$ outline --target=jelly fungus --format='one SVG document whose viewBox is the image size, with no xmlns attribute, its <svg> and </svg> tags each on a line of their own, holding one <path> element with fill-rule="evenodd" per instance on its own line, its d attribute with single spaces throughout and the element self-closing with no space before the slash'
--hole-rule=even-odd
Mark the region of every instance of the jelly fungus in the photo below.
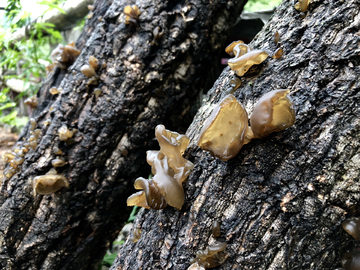
<svg viewBox="0 0 360 270">
<path fill-rule="evenodd" d="M 155 134 L 160 146 L 160 151 L 147 151 L 147 162 L 152 168 L 153 178 L 149 179 L 140 178 L 136 179 L 134 186 L 137 189 L 142 189 L 142 190 L 130 196 L 127 201 L 128 206 L 136 205 L 147 208 L 161 209 L 169 205 L 181 210 L 185 196 L 182 184 L 187 178 L 194 165 L 189 161 L 182 157 L 182 156 L 190 141 L 188 137 L 165 129 L 164 125 L 158 125 L 155 130 Z"/>
<path fill-rule="evenodd" d="M 227 245 L 227 244 L 223 242 L 220 242 L 216 244 L 216 245 L 208 247 L 203 251 L 198 251 L 196 254 L 196 258 L 192 259 L 191 261 L 192 265 L 187 269 L 197 269 L 195 268 L 190 268 L 195 264 L 196 264 L 200 267 L 207 268 L 212 268 L 220 265 L 229 257 L 228 253 L 224 251 L 226 249 Z"/>
<path fill-rule="evenodd" d="M 65 46 L 61 44 L 60 44 L 52 51 L 51 56 L 54 62 L 59 68 L 63 69 L 67 69 L 67 67 L 74 63 L 77 58 L 80 54 L 81 51 L 76 48 L 74 42 L 70 43 Z"/>
<path fill-rule="evenodd" d="M 287 96 L 290 91 L 281 89 L 279 90 L 274 90 L 267 93 L 261 97 L 255 106 L 254 110 L 250 118 L 250 124 L 254 139 L 255 138 L 262 138 L 273 132 L 281 131 L 293 125 L 295 121 L 295 111 L 293 107 L 293 104 Z"/>
<path fill-rule="evenodd" d="M 356 241 L 359 241 L 360 239 L 360 218 L 358 217 L 350 217 L 352 218 L 345 219 L 343 223 L 341 224 L 344 230 L 349 234 L 354 237 Z"/>
<path fill-rule="evenodd" d="M 139 20 L 139 17 L 141 13 L 140 9 L 135 5 L 132 6 L 128 5 L 129 6 L 125 6 L 124 11 L 123 11 L 125 15 L 125 24 L 130 24 L 137 25 L 137 21 Z"/>
<path fill-rule="evenodd" d="M 200 133 L 200 138 L 198 141 L 197 145 L 203 149 L 211 152 L 215 156 L 224 161 L 226 161 L 236 156 L 245 142 L 246 142 L 245 137 L 249 131 L 248 130 L 248 116 L 246 111 L 233 95 L 230 94 L 225 96 L 215 108 L 205 123 Z"/>
<path fill-rule="evenodd" d="M 67 188 L 69 185 L 69 183 L 67 179 L 64 175 L 58 175 L 55 170 L 50 170 L 47 174 L 40 176 L 38 176 L 33 179 L 33 187 L 34 195 L 39 194 L 43 195 L 50 194 L 51 194 L 65 187 Z"/>
<path fill-rule="evenodd" d="M 86 77 L 90 78 L 95 76 L 96 78 L 96 73 L 93 67 L 89 65 L 83 65 L 80 70 Z"/>
</svg>

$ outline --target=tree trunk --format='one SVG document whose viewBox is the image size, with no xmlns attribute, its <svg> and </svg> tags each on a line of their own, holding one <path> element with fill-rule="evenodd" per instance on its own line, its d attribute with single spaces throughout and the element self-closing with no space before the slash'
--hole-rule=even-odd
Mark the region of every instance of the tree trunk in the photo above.
<svg viewBox="0 0 360 270">
<path fill-rule="evenodd" d="M 220 51 L 232 25 L 240 13 L 245 1 L 212 1 L 208 3 L 198 0 L 189 1 L 157 0 L 135 2 L 142 12 L 137 25 L 125 25 L 123 11 L 128 2 L 115 0 L 110 5 L 109 1 L 99 1 L 95 3 L 94 17 L 87 24 L 79 43 L 83 51 L 76 61 L 66 72 L 57 68 L 53 74 L 48 76 L 38 94 L 39 105 L 32 115 L 41 131 L 37 147 L 25 155 L 25 160 L 12 178 L 4 178 L 1 186 L 0 203 L 0 269 L 95 269 L 128 217 L 129 210 L 126 206 L 126 199 L 133 191 L 133 181 L 139 175 L 147 175 L 150 171 L 145 160 L 145 151 L 156 147 L 153 130 L 157 124 L 163 123 L 169 128 L 179 130 L 184 129 L 191 123 L 192 113 L 191 109 L 201 91 L 213 83 L 210 74 L 217 74 L 220 64 Z M 53 147 L 59 147 L 65 154 L 66 166 L 57 168 L 57 173 L 65 175 L 70 186 L 50 195 L 33 195 L 32 178 L 47 173 L 52 167 L 51 162 L 55 157 Z M 80 72 L 80 68 L 87 63 L 92 54 L 100 60 L 98 85 L 87 85 L 89 80 Z M 63 124 L 78 131 L 68 144 L 59 140 L 58 131 Z M 153 44 L 153 29 L 159 25 L 164 32 L 164 36 L 158 40 L 159 45 Z M 30 123 L 19 136 L 19 141 L 30 138 Z M 49 92 L 50 87 L 61 87 L 63 91 L 53 97 Z M 100 88 L 103 93 L 98 97 L 93 94 L 95 88 Z M 44 125 L 45 120 L 52 120 L 49 126 Z"/>
<path fill-rule="evenodd" d="M 143 230 L 140 239 L 136 244 L 127 239 L 111 269 L 187 269 L 196 252 L 220 242 L 226 242 L 229 258 L 216 269 L 334 269 L 340 266 L 341 255 L 357 246 L 355 240 L 342 229 L 341 224 L 346 217 L 359 215 L 358 209 L 360 194 L 359 172 L 360 162 L 360 105 L 359 30 L 360 24 L 359 1 L 313 1 L 306 16 L 303 20 L 294 8 L 294 1 L 283 2 L 278 8 L 273 17 L 252 42 L 252 48 L 274 50 L 276 46 L 273 40 L 273 33 L 278 30 L 285 55 L 279 59 L 268 58 L 265 62 L 253 68 L 241 78 L 243 84 L 234 94 L 244 105 L 250 115 L 260 96 L 274 89 L 289 89 L 296 109 L 296 120 L 295 125 L 281 132 L 273 133 L 262 139 L 257 139 L 244 146 L 236 157 L 228 161 L 222 161 L 196 146 L 200 131 L 205 119 L 209 116 L 213 108 L 226 94 L 230 79 L 234 77 L 234 71 L 226 68 L 209 92 L 207 97 L 186 133 L 192 140 L 185 156 L 196 165 L 184 186 L 187 199 L 180 212 L 171 207 L 160 210 L 144 210 L 140 212 L 130 233 L 136 228 Z M 216 239 L 211 236 L 211 226 L 215 220 L 221 221 L 221 235 Z"/>
</svg>

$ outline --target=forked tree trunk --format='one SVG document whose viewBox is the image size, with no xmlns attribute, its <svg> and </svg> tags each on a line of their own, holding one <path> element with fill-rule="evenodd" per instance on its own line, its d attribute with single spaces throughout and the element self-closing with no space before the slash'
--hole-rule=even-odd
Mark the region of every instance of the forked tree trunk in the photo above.
<svg viewBox="0 0 360 270">
<path fill-rule="evenodd" d="M 201 91 L 212 84 L 209 74 L 216 74 L 220 60 L 220 51 L 232 25 L 240 13 L 246 1 L 219 1 L 204 2 L 199 0 L 187 1 L 161 0 L 127 1 L 96 1 L 94 15 L 88 23 L 78 44 L 83 51 L 74 64 L 65 72 L 58 69 L 47 78 L 38 94 L 39 104 L 32 117 L 36 120 L 41 133 L 37 148 L 26 154 L 24 163 L 13 177 L 2 181 L 0 199 L 0 269 L 96 269 L 104 254 L 128 217 L 129 210 L 126 206 L 126 199 L 133 191 L 133 181 L 139 175 L 147 175 L 150 171 L 145 160 L 145 150 L 157 147 L 153 140 L 155 125 L 163 123 L 170 129 L 184 129 L 190 124 L 192 116 L 191 109 Z M 55 156 L 52 150 L 56 145 L 65 153 L 67 165 L 57 169 L 58 173 L 65 174 L 71 185 L 51 195 L 34 195 L 31 182 L 32 177 L 45 174 L 52 168 L 51 161 Z M 88 79 L 79 71 L 92 54 L 100 60 L 99 85 L 87 85 Z M 124 25 L 124 6 L 135 3 L 141 10 L 138 26 Z M 63 124 L 78 129 L 71 144 L 59 141 L 58 130 Z M 165 35 L 158 41 L 159 45 L 153 44 L 153 29 L 160 26 Z M 52 86 L 64 88 L 61 94 L 53 96 L 48 91 Z M 20 135 L 20 140 L 30 138 L 29 124 Z M 93 93 L 95 88 L 100 88 L 103 93 L 98 98 Z M 44 120 L 52 120 L 49 126 L 44 126 Z"/>
<path fill-rule="evenodd" d="M 214 157 L 196 146 L 202 125 L 220 99 L 224 97 L 234 72 L 226 68 L 209 92 L 206 100 L 186 133 L 192 140 L 185 156 L 196 165 L 184 186 L 187 199 L 180 212 L 170 207 L 163 210 L 143 210 L 137 218 L 134 227 L 142 230 L 141 239 L 135 244 L 127 239 L 111 269 L 187 269 L 196 252 L 204 249 L 219 241 L 227 243 L 228 260 L 214 269 L 332 269 L 339 267 L 342 253 L 354 249 L 357 242 L 342 229 L 341 224 L 344 219 L 359 214 L 358 208 L 360 195 L 359 171 L 360 163 L 360 67 L 360 31 L 359 1 L 313 1 L 305 18 L 301 18 L 294 8 L 295 1 L 284 1 L 278 8 L 273 17 L 251 44 L 252 48 L 275 50 L 276 46 L 273 40 L 273 33 L 278 30 L 285 55 L 279 59 L 268 58 L 264 63 L 250 70 L 242 79 L 242 86 L 234 93 L 238 100 L 242 102 L 250 115 L 261 95 L 275 89 L 289 89 L 296 108 L 296 125 L 281 132 L 271 134 L 263 139 L 257 139 L 244 146 L 236 157 L 226 162 Z M 211 227 L 215 219 L 221 221 L 221 235 L 215 240 L 211 235 Z"/>
</svg>

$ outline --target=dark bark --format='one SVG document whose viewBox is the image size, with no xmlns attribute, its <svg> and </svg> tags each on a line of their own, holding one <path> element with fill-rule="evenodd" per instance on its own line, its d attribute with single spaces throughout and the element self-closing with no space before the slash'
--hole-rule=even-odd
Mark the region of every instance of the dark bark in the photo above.
<svg viewBox="0 0 360 270">
<path fill-rule="evenodd" d="M 133 192 L 132 182 L 139 175 L 145 175 L 150 171 L 145 160 L 145 151 L 156 147 L 154 140 L 154 127 L 162 122 L 169 128 L 180 130 L 188 126 L 191 118 L 190 110 L 202 89 L 212 83 L 209 74 L 216 71 L 223 42 L 242 8 L 244 1 L 213 1 L 209 3 L 198 0 L 190 1 L 136 1 L 142 13 L 137 27 L 124 25 L 122 12 L 127 2 L 114 0 L 104 16 L 108 1 L 95 3 L 94 17 L 84 31 L 90 36 L 84 44 L 84 35 L 79 43 L 83 50 L 77 61 L 65 72 L 57 68 L 52 76 L 47 78 L 38 94 L 39 104 L 33 115 L 42 131 L 37 148 L 27 154 L 19 172 L 10 179 L 4 179 L 1 186 L 0 206 L 0 269 L 94 269 L 128 217 L 129 209 L 125 205 L 126 198 Z M 52 159 L 56 156 L 51 151 L 56 145 L 64 152 L 68 165 L 57 170 L 70 181 L 70 187 L 46 196 L 38 195 L 34 197 L 30 178 L 50 171 Z M 81 66 L 87 63 L 90 55 L 96 56 L 100 61 L 101 68 L 97 72 L 100 78 L 98 86 L 87 85 L 88 80 L 80 71 Z M 57 131 L 63 124 L 78 129 L 72 144 L 60 142 Z M 166 32 L 157 46 L 151 45 L 153 28 L 159 26 Z M 48 91 L 51 86 L 62 87 L 65 91 L 53 97 Z M 20 135 L 21 140 L 29 137 L 29 124 Z M 104 92 L 97 98 L 92 91 L 97 87 Z M 42 125 L 47 118 L 53 120 L 49 126 Z M 104 17 L 101 21 L 96 19 L 99 15 Z"/>
<path fill-rule="evenodd" d="M 218 269 L 334 269 L 340 266 L 340 261 L 343 252 L 351 250 L 356 246 L 355 240 L 342 229 L 341 222 L 347 217 L 359 214 L 358 208 L 360 195 L 359 171 L 360 163 L 359 141 L 360 137 L 360 67 L 359 30 L 360 26 L 359 1 L 314 1 L 307 15 L 303 20 L 294 8 L 294 2 L 288 1 L 281 4 L 270 22 L 265 26 L 252 43 L 252 47 L 274 50 L 273 34 L 275 30 L 279 31 L 285 54 L 281 59 L 268 58 L 264 63 L 251 69 L 242 79 L 242 85 L 234 94 L 244 104 L 250 114 L 261 95 L 274 89 L 290 89 L 296 110 L 296 125 L 281 132 L 274 133 L 263 139 L 257 139 L 244 146 L 236 157 L 226 162 L 213 157 L 195 145 L 202 125 L 214 106 L 224 96 L 234 72 L 226 68 L 209 92 L 206 100 L 194 119 L 187 132 L 191 140 L 186 156 L 196 165 L 184 187 L 187 198 L 181 211 L 169 207 L 161 211 L 143 210 L 137 218 L 134 227 L 142 230 L 141 239 L 135 244 L 127 239 L 111 269 L 187 269 L 198 250 L 202 250 L 218 241 L 229 243 L 226 250 L 230 256 Z M 222 221 L 220 237 L 215 240 L 211 235 L 211 226 L 215 219 Z"/>
</svg>

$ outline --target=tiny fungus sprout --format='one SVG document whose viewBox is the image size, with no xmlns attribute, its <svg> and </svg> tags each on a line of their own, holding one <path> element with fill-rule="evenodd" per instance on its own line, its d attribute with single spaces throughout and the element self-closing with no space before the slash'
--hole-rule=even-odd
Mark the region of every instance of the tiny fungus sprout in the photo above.
<svg viewBox="0 0 360 270">
<path fill-rule="evenodd" d="M 345 219 L 343 223 L 341 224 L 344 230 L 349 234 L 354 237 L 356 241 L 359 241 L 360 239 L 360 218 L 358 217 L 354 217 L 346 219 Z"/>
<path fill-rule="evenodd" d="M 125 18 L 125 24 L 130 24 L 137 25 L 138 20 L 141 13 L 140 9 L 135 5 L 132 6 L 128 5 L 129 6 L 125 6 L 124 10 Z"/>
</svg>

